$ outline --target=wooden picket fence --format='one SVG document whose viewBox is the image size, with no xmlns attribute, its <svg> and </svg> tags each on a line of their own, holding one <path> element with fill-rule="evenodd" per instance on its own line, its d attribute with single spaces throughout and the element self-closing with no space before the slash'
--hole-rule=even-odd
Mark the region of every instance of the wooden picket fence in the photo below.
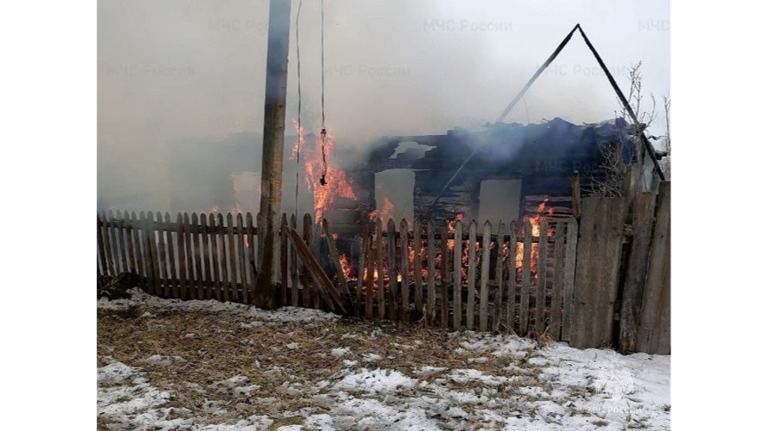
<svg viewBox="0 0 768 431">
<path fill-rule="evenodd" d="M 397 321 L 420 320 L 424 325 L 448 329 L 511 330 L 524 335 L 548 332 L 553 338 L 567 340 L 569 336 L 577 237 L 577 224 L 573 218 L 564 218 L 554 222 L 542 221 L 539 232 L 549 232 L 549 236 L 533 235 L 533 225 L 524 223 L 520 237 L 516 222 L 493 227 L 489 221 L 479 225 L 474 221 L 465 226 L 461 223 L 443 223 L 439 231 L 431 220 L 424 226 L 417 220 L 412 227 L 404 219 L 397 225 L 390 219 L 385 226 L 377 219 L 370 234 L 364 231 L 362 249 L 357 266 L 375 277 L 357 277 L 354 313 L 359 316 Z M 518 264 L 518 249 L 522 251 Z"/>
<path fill-rule="evenodd" d="M 98 216 L 98 274 L 113 276 L 125 271 L 140 275 L 141 287 L 151 294 L 166 297 L 186 299 L 213 299 L 249 303 L 255 292 L 254 249 L 256 231 L 251 214 L 245 215 L 245 224 L 242 214 L 200 214 L 178 214 L 174 223 L 168 213 L 140 213 L 138 217 L 134 214 L 109 212 Z"/>
<path fill-rule="evenodd" d="M 398 226 L 390 219 L 384 228 L 381 220 L 364 225 L 355 265 L 350 258 L 351 278 L 344 277 L 339 251 L 327 221 L 317 225 L 307 213 L 303 219 L 301 237 L 314 257 L 333 281 L 333 288 L 348 302 L 347 313 L 370 319 L 388 319 L 405 322 L 422 320 L 428 326 L 457 329 L 497 330 L 507 328 L 521 334 L 549 332 L 554 338 L 568 340 L 578 224 L 570 217 L 554 222 L 542 221 L 539 231 L 550 233 L 546 241 L 535 235 L 531 224 L 525 223 L 520 236 L 515 222 L 495 228 L 489 223 L 444 223 L 438 232 L 433 222 L 410 224 L 403 219 Z M 98 270 L 100 275 L 116 275 L 124 271 L 140 275 L 141 287 L 151 294 L 169 298 L 206 299 L 252 303 L 256 289 L 256 228 L 251 214 L 177 214 L 174 222 L 169 214 L 109 212 L 97 216 L 98 244 Z M 324 302 L 321 286 L 306 262 L 298 255 L 296 244 L 287 237 L 290 231 L 298 232 L 296 217 L 283 215 L 278 241 L 280 253 L 276 277 L 282 288 L 282 304 L 325 309 L 334 304 Z M 516 259 L 518 247 L 522 252 L 522 259 Z"/>
</svg>

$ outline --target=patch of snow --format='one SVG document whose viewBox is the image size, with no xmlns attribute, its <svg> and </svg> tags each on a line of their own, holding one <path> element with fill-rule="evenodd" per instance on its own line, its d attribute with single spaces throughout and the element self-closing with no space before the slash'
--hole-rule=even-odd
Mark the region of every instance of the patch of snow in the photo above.
<svg viewBox="0 0 768 431">
<path fill-rule="evenodd" d="M 384 393 L 393 392 L 400 388 L 409 388 L 414 386 L 416 381 L 404 375 L 398 371 L 377 369 L 373 370 L 364 369 L 359 372 L 345 376 L 336 386 L 337 389 L 359 391 L 363 391 L 373 393 Z"/>
<path fill-rule="evenodd" d="M 331 355 L 336 357 L 340 357 L 345 355 L 349 353 L 351 348 L 347 347 L 343 347 L 345 348 L 335 348 L 331 350 Z"/>
</svg>

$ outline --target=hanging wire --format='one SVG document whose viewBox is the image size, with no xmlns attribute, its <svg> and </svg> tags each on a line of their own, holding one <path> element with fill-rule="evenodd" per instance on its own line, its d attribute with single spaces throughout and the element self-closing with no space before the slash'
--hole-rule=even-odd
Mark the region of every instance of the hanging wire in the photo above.
<svg viewBox="0 0 768 431">
<path fill-rule="evenodd" d="M 321 0 L 321 124 L 321 148 L 323 167 L 320 183 L 324 187 L 327 183 L 326 177 L 327 173 L 326 146 L 327 134 L 325 118 L 325 89 L 324 44 L 324 0 Z"/>
<path fill-rule="evenodd" d="M 299 1 L 296 18 L 295 26 L 296 48 L 297 68 L 298 105 L 297 124 L 296 164 L 297 165 L 296 174 L 295 199 L 295 206 L 294 215 L 298 220 L 298 206 L 299 184 L 299 178 L 301 170 L 300 157 L 302 135 L 301 116 L 301 76 L 300 55 L 299 32 L 299 21 L 302 5 L 302 0 Z"/>
</svg>

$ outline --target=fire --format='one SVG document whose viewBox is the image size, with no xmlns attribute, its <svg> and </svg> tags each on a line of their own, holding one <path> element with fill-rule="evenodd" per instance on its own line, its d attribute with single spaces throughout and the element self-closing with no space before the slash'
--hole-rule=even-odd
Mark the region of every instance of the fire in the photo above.
<svg viewBox="0 0 768 431">
<path fill-rule="evenodd" d="M 299 125 L 297 121 L 293 120 L 294 128 L 297 134 L 297 139 L 294 145 L 289 160 L 295 160 L 299 159 L 300 154 L 304 154 L 303 163 L 304 178 L 308 189 L 313 195 L 313 211 L 316 223 L 320 223 L 326 210 L 331 207 L 336 198 L 340 197 L 352 199 L 356 198 L 349 179 L 343 171 L 332 166 L 329 161 L 327 168 L 326 184 L 321 186 L 320 181 L 323 171 L 322 138 L 320 133 L 317 134 L 316 147 L 312 150 L 307 151 L 305 147 L 304 127 Z M 333 135 L 329 133 L 326 136 L 326 160 L 331 161 L 335 143 Z"/>
<path fill-rule="evenodd" d="M 392 210 L 394 207 L 390 200 L 386 197 L 384 197 L 384 202 L 382 206 L 380 219 L 385 223 L 391 216 Z M 374 222 L 378 216 L 377 209 L 369 213 L 369 219 Z"/>
<path fill-rule="evenodd" d="M 293 122 L 295 130 L 297 134 L 297 140 L 293 147 L 291 155 L 288 160 L 295 161 L 299 156 L 300 150 L 303 146 L 305 142 L 304 135 L 304 130 L 303 126 L 300 126 L 297 120 L 294 119 Z"/>
<path fill-rule="evenodd" d="M 339 259 L 341 266 L 343 275 L 345 279 L 349 279 L 350 278 L 351 268 L 348 261 L 346 254 L 342 253 L 339 257 Z"/>
<path fill-rule="evenodd" d="M 325 177 L 326 184 L 321 186 L 320 181 L 323 171 L 322 139 L 320 133 L 317 134 L 316 147 L 312 152 L 303 151 L 304 156 L 304 169 L 306 185 L 313 195 L 313 210 L 316 223 L 320 223 L 324 214 L 333 204 L 336 198 L 356 199 L 351 183 L 344 171 L 334 167 L 328 162 L 327 173 Z M 335 143 L 334 137 L 329 133 L 326 138 L 326 160 L 331 161 Z M 304 144 L 303 131 L 296 126 L 299 136 L 292 157 L 298 154 L 298 149 Z"/>
<path fill-rule="evenodd" d="M 539 237 L 539 241 L 546 241 L 550 233 L 545 231 L 544 238 L 541 238 L 541 231 L 540 227 L 542 219 L 545 214 L 550 216 L 554 213 L 554 208 L 545 208 L 549 198 L 545 197 L 541 204 L 538 205 L 536 214 L 532 217 L 527 218 L 530 224 L 533 237 Z M 538 253 L 539 248 L 537 243 L 533 243 L 531 246 L 531 253 L 530 270 L 535 273 L 537 269 Z M 523 263 L 523 256 L 524 250 L 523 243 L 517 243 L 516 248 L 515 263 L 518 270 L 522 269 Z"/>
</svg>

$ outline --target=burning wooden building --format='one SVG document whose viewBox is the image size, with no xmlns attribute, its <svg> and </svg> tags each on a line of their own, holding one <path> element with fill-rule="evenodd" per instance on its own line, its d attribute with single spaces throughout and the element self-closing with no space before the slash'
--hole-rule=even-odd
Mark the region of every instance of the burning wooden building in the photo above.
<svg viewBox="0 0 768 431">
<path fill-rule="evenodd" d="M 484 130 L 473 132 L 458 128 L 441 135 L 383 137 L 376 142 L 365 163 L 348 171 L 354 185 L 356 202 L 330 211 L 338 231 L 359 231 L 357 226 L 372 217 L 440 220 L 503 219 L 507 221 L 534 215 L 544 205 L 549 216 L 568 215 L 572 213 L 572 197 L 571 176 L 574 171 L 580 172 L 581 188 L 586 195 L 611 176 L 615 163 L 629 163 L 636 157 L 637 150 L 630 125 L 621 118 L 594 124 L 576 125 L 559 118 L 544 123 L 527 125 L 500 123 L 485 126 Z M 389 172 L 407 178 L 393 187 L 387 176 Z M 412 186 L 412 190 L 402 190 L 403 184 Z M 363 210 L 351 211 L 355 206 Z"/>
</svg>

